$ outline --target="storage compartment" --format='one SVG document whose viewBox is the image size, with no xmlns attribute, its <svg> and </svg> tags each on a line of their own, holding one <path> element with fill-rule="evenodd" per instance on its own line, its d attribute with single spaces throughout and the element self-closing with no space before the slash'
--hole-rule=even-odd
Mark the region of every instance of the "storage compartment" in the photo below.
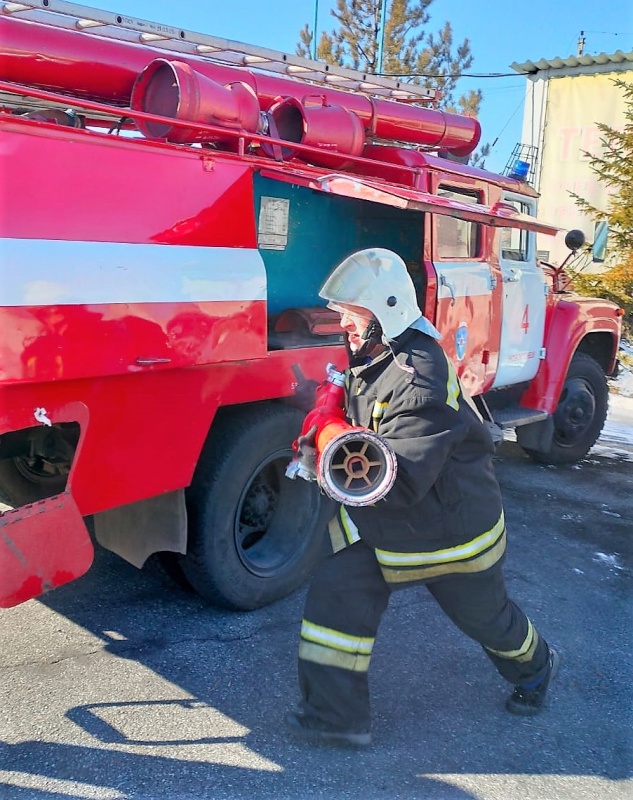
<svg viewBox="0 0 633 800">
<path fill-rule="evenodd" d="M 256 174 L 254 178 L 255 212 L 259 248 L 267 273 L 267 297 L 270 337 L 269 346 L 278 347 L 277 341 L 290 341 L 289 330 L 279 330 L 278 323 L 281 313 L 293 309 L 314 309 L 325 306 L 318 293 L 327 276 L 345 257 L 358 250 L 371 247 L 388 248 L 400 255 L 408 266 L 417 289 L 419 304 L 423 307 L 426 280 L 422 262 L 424 213 L 419 211 L 405 210 L 366 201 L 337 196 L 272 179 Z M 301 321 L 298 316 L 294 321 L 298 326 L 296 337 L 308 335 L 309 343 L 324 343 L 331 335 L 311 329 L 301 331 Z"/>
</svg>

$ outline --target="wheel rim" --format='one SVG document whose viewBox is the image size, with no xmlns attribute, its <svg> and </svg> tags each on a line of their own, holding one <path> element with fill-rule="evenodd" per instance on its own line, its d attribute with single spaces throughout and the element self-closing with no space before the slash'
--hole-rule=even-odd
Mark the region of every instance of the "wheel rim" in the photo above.
<svg viewBox="0 0 633 800">
<path fill-rule="evenodd" d="M 562 446 L 571 447 L 583 438 L 595 419 L 596 405 L 596 398 L 590 383 L 585 379 L 578 377 L 566 382 L 562 396 L 557 409 L 554 415 L 555 433 L 557 443 Z"/>
<path fill-rule="evenodd" d="M 285 470 L 292 456 L 291 450 L 283 450 L 272 454 L 254 470 L 239 499 L 233 525 L 235 547 L 241 562 L 248 571 L 257 576 L 269 578 L 287 569 L 301 554 L 303 542 L 309 539 L 308 532 L 317 516 L 318 494 L 315 485 L 302 480 L 291 480 L 285 477 Z"/>
</svg>

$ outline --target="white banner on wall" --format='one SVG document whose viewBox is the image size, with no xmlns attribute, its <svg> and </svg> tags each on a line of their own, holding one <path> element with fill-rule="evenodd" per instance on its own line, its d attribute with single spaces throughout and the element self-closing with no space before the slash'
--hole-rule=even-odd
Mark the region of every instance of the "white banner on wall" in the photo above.
<svg viewBox="0 0 633 800">
<path fill-rule="evenodd" d="M 622 90 L 615 85 L 614 79 L 633 82 L 633 72 L 619 72 L 602 74 L 569 76 L 549 79 L 546 115 L 541 159 L 539 217 L 556 222 L 564 231 L 554 238 L 539 236 L 538 250 L 549 251 L 549 261 L 560 264 L 569 252 L 564 245 L 564 233 L 573 228 L 581 228 L 590 243 L 594 241 L 594 220 L 582 213 L 569 193 L 577 194 L 596 207 L 607 210 L 608 190 L 591 169 L 588 153 L 602 155 L 601 134 L 597 123 L 603 123 L 618 130 L 623 130 L 625 104 Z"/>
</svg>

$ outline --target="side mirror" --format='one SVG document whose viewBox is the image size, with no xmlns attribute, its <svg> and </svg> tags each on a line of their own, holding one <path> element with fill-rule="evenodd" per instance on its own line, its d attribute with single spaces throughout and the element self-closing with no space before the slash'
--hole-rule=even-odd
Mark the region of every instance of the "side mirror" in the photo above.
<svg viewBox="0 0 633 800">
<path fill-rule="evenodd" d="M 596 223 L 594 231 L 594 242 L 592 248 L 593 261 L 597 263 L 603 263 L 606 258 L 609 227 L 607 221 L 600 221 Z"/>
<path fill-rule="evenodd" d="M 566 234 L 565 239 L 565 244 L 567 248 L 573 251 L 577 251 L 579 249 L 584 245 L 585 241 L 585 237 L 584 233 L 580 230 L 576 229 L 572 229 Z"/>
</svg>

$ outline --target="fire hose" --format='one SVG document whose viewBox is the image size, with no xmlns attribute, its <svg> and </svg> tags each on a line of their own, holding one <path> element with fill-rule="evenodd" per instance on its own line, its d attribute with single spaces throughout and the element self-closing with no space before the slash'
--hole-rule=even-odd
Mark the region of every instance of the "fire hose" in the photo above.
<svg viewBox="0 0 633 800">
<path fill-rule="evenodd" d="M 332 499 L 349 506 L 363 506 L 370 505 L 384 498 L 393 486 L 397 471 L 397 459 L 392 447 L 384 438 L 364 427 L 351 425 L 345 418 L 345 373 L 339 371 L 331 364 L 327 365 L 327 378 L 316 387 L 314 406 L 304 420 L 300 434 L 292 446 L 295 455 L 286 470 L 286 476 L 292 479 L 298 477 L 308 480 L 315 480 L 326 495 Z"/>
</svg>

